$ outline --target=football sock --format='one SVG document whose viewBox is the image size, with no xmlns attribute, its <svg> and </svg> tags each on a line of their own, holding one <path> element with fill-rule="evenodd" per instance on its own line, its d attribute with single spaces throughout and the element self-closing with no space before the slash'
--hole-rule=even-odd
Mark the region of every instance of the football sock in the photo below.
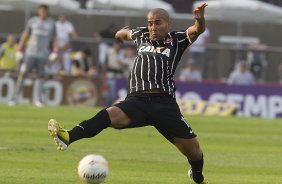
<svg viewBox="0 0 282 184">
<path fill-rule="evenodd" d="M 85 138 L 89 138 L 94 136 L 101 132 L 104 129 L 110 126 L 111 122 L 110 118 L 107 111 L 104 109 L 103 109 L 95 115 L 95 116 L 88 120 L 86 120 L 80 123 L 79 125 L 75 126 L 72 130 L 68 131 L 69 135 L 69 144 L 80 139 Z"/>
<path fill-rule="evenodd" d="M 189 159 L 188 160 L 189 164 L 190 163 L 192 170 L 193 176 L 193 180 L 197 183 L 201 183 L 204 179 L 202 172 L 203 168 L 204 161 L 203 158 L 203 153 L 202 156 L 201 160 L 193 161 Z"/>
</svg>

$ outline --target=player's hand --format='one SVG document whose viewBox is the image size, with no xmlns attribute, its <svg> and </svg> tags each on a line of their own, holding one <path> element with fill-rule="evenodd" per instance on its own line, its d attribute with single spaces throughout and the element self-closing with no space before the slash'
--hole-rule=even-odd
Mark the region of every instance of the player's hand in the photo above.
<svg viewBox="0 0 282 184">
<path fill-rule="evenodd" d="M 209 5 L 207 3 L 203 3 L 202 5 L 195 8 L 193 12 L 194 16 L 194 19 L 198 20 L 204 17 L 204 9 Z"/>
<path fill-rule="evenodd" d="M 126 26 L 124 27 L 118 31 L 117 32 L 115 36 L 115 38 L 119 43 L 123 43 L 124 40 L 130 40 L 129 35 L 129 26 Z"/>
<path fill-rule="evenodd" d="M 53 49 L 51 53 L 48 58 L 49 60 L 49 61 L 53 62 L 57 60 L 58 58 L 58 50 L 57 49 Z"/>
<path fill-rule="evenodd" d="M 16 53 L 16 58 L 18 62 L 22 60 L 24 56 L 24 49 L 23 48 L 19 48 Z"/>
</svg>

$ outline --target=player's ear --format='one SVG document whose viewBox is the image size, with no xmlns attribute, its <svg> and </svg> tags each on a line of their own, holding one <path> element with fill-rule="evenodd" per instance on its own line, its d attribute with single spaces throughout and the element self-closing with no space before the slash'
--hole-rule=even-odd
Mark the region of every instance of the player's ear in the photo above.
<svg viewBox="0 0 282 184">
<path fill-rule="evenodd" d="M 169 19 L 167 23 L 168 25 L 169 30 L 171 27 L 171 21 Z"/>
</svg>

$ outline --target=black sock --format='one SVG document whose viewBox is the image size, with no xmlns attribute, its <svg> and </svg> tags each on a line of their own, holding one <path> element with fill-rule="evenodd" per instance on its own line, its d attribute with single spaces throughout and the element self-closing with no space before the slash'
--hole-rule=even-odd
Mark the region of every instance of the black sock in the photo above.
<svg viewBox="0 0 282 184">
<path fill-rule="evenodd" d="M 193 176 L 193 180 L 197 183 L 201 183 L 204 179 L 202 172 L 203 168 L 204 161 L 203 158 L 203 154 L 201 160 L 193 161 L 189 159 L 188 160 L 189 164 L 190 163 L 192 170 Z"/>
<path fill-rule="evenodd" d="M 68 131 L 70 140 L 69 139 L 69 144 L 80 139 L 85 138 L 89 138 L 94 136 L 101 132 L 104 129 L 110 126 L 111 122 L 110 118 L 107 111 L 104 109 L 103 109 L 95 115 L 95 116 L 88 120 L 86 120 L 82 122 L 78 125 L 73 128 L 72 130 Z"/>
</svg>

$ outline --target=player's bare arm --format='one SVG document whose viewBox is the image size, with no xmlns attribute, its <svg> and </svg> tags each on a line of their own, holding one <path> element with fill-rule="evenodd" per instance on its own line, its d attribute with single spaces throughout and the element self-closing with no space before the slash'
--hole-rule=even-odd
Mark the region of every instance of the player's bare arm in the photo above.
<svg viewBox="0 0 282 184">
<path fill-rule="evenodd" d="M 205 21 L 204 12 L 205 8 L 209 5 L 207 3 L 203 3 L 202 5 L 195 8 L 193 12 L 195 21 L 194 25 L 193 25 L 186 30 L 186 32 L 192 42 L 193 42 L 197 39 L 199 35 L 205 31 Z"/>
<path fill-rule="evenodd" d="M 128 41 L 132 40 L 131 35 L 131 29 L 130 31 L 129 26 L 125 26 L 127 27 L 123 27 L 121 30 L 117 31 L 117 33 L 115 35 L 116 40 L 120 41 L 120 42 L 124 41 Z"/>
<path fill-rule="evenodd" d="M 24 33 L 23 31 L 23 35 L 22 33 L 19 43 L 19 47 L 18 45 L 19 50 L 23 49 L 27 40 L 29 36 L 29 33 L 25 31 Z"/>
</svg>

